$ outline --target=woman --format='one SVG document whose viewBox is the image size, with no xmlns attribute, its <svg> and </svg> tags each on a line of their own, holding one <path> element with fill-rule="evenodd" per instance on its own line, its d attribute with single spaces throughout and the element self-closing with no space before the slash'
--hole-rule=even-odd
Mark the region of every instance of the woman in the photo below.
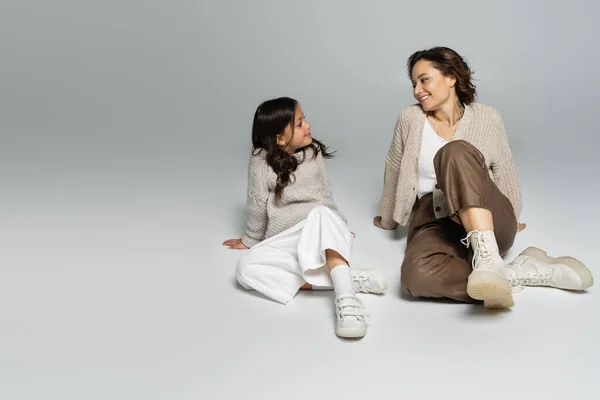
<svg viewBox="0 0 600 400">
<path fill-rule="evenodd" d="M 507 268 L 502 258 L 513 244 L 517 232 L 525 228 L 525 224 L 518 223 L 522 205 L 522 195 L 502 119 L 496 110 L 486 105 L 475 103 L 476 89 L 472 81 L 472 72 L 463 58 L 451 48 L 438 47 L 414 53 L 408 60 L 408 71 L 418 104 L 405 109 L 397 120 L 394 137 L 386 161 L 383 195 L 380 205 L 381 217 L 375 217 L 374 224 L 383 229 L 394 229 L 399 225 L 409 225 L 406 253 L 401 269 L 401 284 L 404 291 L 415 297 L 449 298 L 461 301 L 483 300 L 485 307 L 505 308 L 514 306 L 511 285 L 545 281 L 545 285 L 582 289 L 591 285 L 589 270 L 562 263 L 546 263 L 541 267 L 519 263 Z M 553 274 L 558 267 L 562 274 Z M 533 279 L 523 279 L 524 274 Z"/>
</svg>

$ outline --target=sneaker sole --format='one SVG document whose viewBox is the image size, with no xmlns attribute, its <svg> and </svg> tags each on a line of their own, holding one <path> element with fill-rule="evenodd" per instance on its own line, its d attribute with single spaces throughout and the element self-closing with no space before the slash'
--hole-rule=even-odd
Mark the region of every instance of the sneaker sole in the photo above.
<svg viewBox="0 0 600 400">
<path fill-rule="evenodd" d="M 474 271 L 469 275 L 467 287 L 467 292 L 470 297 L 476 300 L 483 300 L 485 308 L 509 308 L 514 306 L 514 301 L 512 295 L 512 290 L 508 281 L 496 273 L 488 271 Z"/>
<path fill-rule="evenodd" d="M 594 282 L 591 271 L 581 262 L 575 258 L 567 256 L 558 257 L 556 258 L 548 256 L 546 251 L 535 247 L 529 247 L 520 253 L 520 255 L 527 256 L 548 264 L 558 264 L 558 263 L 566 265 L 573 269 L 579 276 L 582 284 L 580 288 L 569 290 L 584 290 L 592 286 Z"/>
<path fill-rule="evenodd" d="M 367 331 L 365 326 L 365 328 L 343 329 L 336 329 L 336 335 L 340 337 L 347 338 L 361 338 L 365 336 Z"/>
</svg>

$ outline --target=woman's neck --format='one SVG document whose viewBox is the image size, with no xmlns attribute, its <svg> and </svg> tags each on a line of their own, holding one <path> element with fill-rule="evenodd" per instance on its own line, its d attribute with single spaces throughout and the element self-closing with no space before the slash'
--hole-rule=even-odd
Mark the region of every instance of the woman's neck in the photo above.
<svg viewBox="0 0 600 400">
<path fill-rule="evenodd" d="M 454 101 L 442 105 L 439 109 L 434 111 L 431 115 L 442 124 L 448 127 L 455 125 L 462 116 L 464 111 L 464 107 L 458 101 Z"/>
</svg>

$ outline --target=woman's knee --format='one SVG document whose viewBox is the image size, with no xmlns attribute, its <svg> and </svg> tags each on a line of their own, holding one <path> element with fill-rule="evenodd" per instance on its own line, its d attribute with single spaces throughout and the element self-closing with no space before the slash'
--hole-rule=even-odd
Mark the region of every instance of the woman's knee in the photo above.
<svg viewBox="0 0 600 400">
<path fill-rule="evenodd" d="M 467 156 L 474 157 L 478 163 L 484 162 L 484 156 L 474 145 L 464 140 L 452 140 L 441 148 L 434 157 L 434 165 L 438 166 L 441 165 L 447 165 L 450 159 L 464 160 L 468 158 Z"/>
<path fill-rule="evenodd" d="M 448 143 L 438 150 L 437 154 L 449 156 L 459 155 L 466 151 L 472 151 L 473 149 L 477 150 L 473 145 L 468 142 L 464 140 L 453 140 Z"/>
</svg>

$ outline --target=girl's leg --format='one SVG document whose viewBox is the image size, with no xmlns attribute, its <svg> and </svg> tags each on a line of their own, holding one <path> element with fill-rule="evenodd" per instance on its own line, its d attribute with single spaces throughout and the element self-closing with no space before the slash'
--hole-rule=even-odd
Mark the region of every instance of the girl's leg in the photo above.
<svg viewBox="0 0 600 400">
<path fill-rule="evenodd" d="M 248 250 L 238 261 L 236 274 L 238 282 L 245 288 L 250 290 L 254 289 L 268 297 L 283 304 L 287 304 L 293 299 L 299 288 L 306 284 L 302 275 L 297 253 L 298 242 L 304 225 L 304 221 L 295 226 L 262 242 Z"/>
<path fill-rule="evenodd" d="M 363 337 L 366 333 L 367 327 L 365 319 L 366 314 L 361 300 L 356 297 L 349 266 L 353 238 L 345 222 L 332 210 L 323 206 L 317 206 L 309 213 L 298 246 L 298 254 L 303 276 L 308 283 L 318 286 L 333 286 L 336 293 L 335 303 L 336 321 L 336 335 L 343 337 Z"/>
</svg>

